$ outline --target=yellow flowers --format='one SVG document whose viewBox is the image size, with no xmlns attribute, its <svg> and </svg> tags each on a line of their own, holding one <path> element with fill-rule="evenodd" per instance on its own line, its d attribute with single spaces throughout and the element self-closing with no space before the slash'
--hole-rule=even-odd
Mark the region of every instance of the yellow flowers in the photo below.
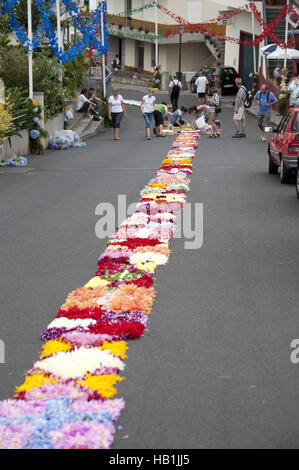
<svg viewBox="0 0 299 470">
<path fill-rule="evenodd" d="M 141 270 L 146 271 L 153 273 L 154 273 L 157 267 L 157 264 L 153 262 L 148 262 L 143 264 L 139 263 L 134 265 L 134 268 Z"/>
<path fill-rule="evenodd" d="M 96 288 L 101 286 L 105 286 L 109 284 L 109 282 L 104 279 L 101 278 L 97 276 L 93 278 L 88 282 L 88 283 L 83 286 L 86 288 Z"/>
<path fill-rule="evenodd" d="M 126 342 L 122 341 L 118 341 L 112 342 L 104 341 L 104 342 L 100 348 L 102 350 L 109 350 L 113 355 L 120 356 L 123 361 L 127 356 L 126 355 L 127 346 Z"/>
<path fill-rule="evenodd" d="M 23 392 L 27 393 L 32 388 L 44 385 L 44 384 L 59 383 L 59 378 L 57 379 L 52 378 L 42 373 L 34 373 L 36 374 L 26 376 L 26 378 L 24 384 L 16 388 L 16 392 L 18 393 Z"/>
<path fill-rule="evenodd" d="M 79 380 L 75 382 L 79 385 L 86 386 L 94 392 L 96 391 L 104 398 L 109 398 L 115 395 L 118 392 L 114 386 L 118 381 L 122 381 L 124 379 L 114 374 L 108 375 L 102 375 L 94 376 L 87 372 L 85 380 Z"/>
<path fill-rule="evenodd" d="M 65 343 L 59 340 L 51 340 L 44 344 L 42 352 L 40 356 L 40 360 L 47 356 L 63 351 L 68 351 L 72 348 L 72 344 L 70 343 Z"/>
<path fill-rule="evenodd" d="M 0 102 L 0 141 L 6 140 L 8 136 L 8 134 L 12 126 L 12 118 L 11 109 L 12 109 L 11 105 L 7 102 L 4 104 Z"/>
</svg>

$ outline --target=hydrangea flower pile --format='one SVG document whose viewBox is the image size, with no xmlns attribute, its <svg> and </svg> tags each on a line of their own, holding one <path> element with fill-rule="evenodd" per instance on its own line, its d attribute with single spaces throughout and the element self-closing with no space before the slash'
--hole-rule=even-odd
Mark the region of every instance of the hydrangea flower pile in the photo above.
<svg viewBox="0 0 299 470">
<path fill-rule="evenodd" d="M 112 398 L 117 393 L 116 384 L 123 379 L 119 374 L 124 370 L 127 346 L 126 340 L 140 338 L 145 330 L 155 297 L 154 276 L 157 266 L 166 264 L 170 255 L 170 243 L 175 227 L 175 218 L 182 208 L 189 188 L 192 169 L 191 159 L 195 157 L 199 131 L 184 130 L 178 137 L 154 177 L 141 192 L 141 199 L 134 214 L 123 222 L 108 244 L 103 254 L 99 257 L 97 270 L 94 277 L 83 286 L 71 292 L 60 309 L 56 317 L 41 335 L 45 342 L 38 359 L 27 373 L 23 384 L 17 387 L 14 398 L 0 402 L 0 448 L 61 449 L 108 449 L 113 441 L 116 421 L 124 407 L 123 399 Z"/>
<path fill-rule="evenodd" d="M 86 146 L 86 142 L 83 142 L 79 136 L 79 135 L 74 132 L 73 133 L 73 140 L 70 139 L 64 136 L 51 136 L 49 139 L 48 144 L 48 148 L 54 150 L 67 150 L 72 147 L 82 147 Z"/>
</svg>

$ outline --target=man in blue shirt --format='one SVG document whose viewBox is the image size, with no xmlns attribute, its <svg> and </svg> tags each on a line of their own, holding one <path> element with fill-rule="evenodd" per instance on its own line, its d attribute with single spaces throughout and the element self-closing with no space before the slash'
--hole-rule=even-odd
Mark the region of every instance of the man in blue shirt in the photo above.
<svg viewBox="0 0 299 470">
<path fill-rule="evenodd" d="M 266 142 L 265 126 L 270 124 L 271 117 L 271 113 L 273 104 L 277 102 L 276 96 L 271 92 L 270 92 L 268 87 L 265 83 L 255 95 L 254 100 L 258 105 L 258 126 L 262 132 L 261 137 L 262 142 Z"/>
</svg>

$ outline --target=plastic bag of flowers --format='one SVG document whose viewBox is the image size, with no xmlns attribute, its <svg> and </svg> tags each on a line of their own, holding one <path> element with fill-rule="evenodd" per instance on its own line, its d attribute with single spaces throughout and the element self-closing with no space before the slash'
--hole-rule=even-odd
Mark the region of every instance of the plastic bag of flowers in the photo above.
<svg viewBox="0 0 299 470">
<path fill-rule="evenodd" d="M 82 147 L 86 146 L 86 143 L 82 141 L 82 140 L 79 135 L 74 132 L 73 133 L 73 146 L 76 147 Z"/>
<path fill-rule="evenodd" d="M 49 139 L 48 146 L 49 149 L 56 150 L 65 150 L 69 149 L 72 145 L 71 141 L 65 137 L 59 136 L 55 137 L 51 136 Z"/>
<path fill-rule="evenodd" d="M 15 156 L 13 156 L 7 160 L 0 160 L 0 166 L 27 166 L 27 159 L 26 157 L 14 155 Z"/>
</svg>

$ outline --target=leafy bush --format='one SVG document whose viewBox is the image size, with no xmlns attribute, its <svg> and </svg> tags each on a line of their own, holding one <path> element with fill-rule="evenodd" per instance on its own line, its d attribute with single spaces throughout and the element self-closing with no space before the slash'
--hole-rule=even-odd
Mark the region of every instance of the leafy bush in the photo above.
<svg viewBox="0 0 299 470">
<path fill-rule="evenodd" d="M 44 92 L 45 112 L 45 120 L 53 117 L 61 112 L 66 101 L 72 98 L 76 95 L 76 87 L 81 84 L 85 73 L 88 67 L 86 60 L 84 56 L 80 56 L 74 61 L 61 66 L 53 56 L 50 50 L 48 49 L 33 54 L 33 76 L 34 90 L 40 92 Z M 4 81 L 6 88 L 10 89 L 21 88 L 28 92 L 29 83 L 28 78 L 28 59 L 25 50 L 21 45 L 7 49 L 0 47 L 0 75 Z M 59 83 L 59 77 L 62 66 L 63 68 L 63 84 Z"/>
<path fill-rule="evenodd" d="M 280 98 L 277 104 L 277 108 L 278 112 L 280 115 L 284 115 L 286 112 L 286 110 L 287 102 L 285 97 L 281 97 L 283 98 Z"/>
<path fill-rule="evenodd" d="M 12 126 L 12 120 L 11 105 L 8 103 L 1 103 L 0 101 L 0 142 L 8 138 L 10 134 Z"/>
</svg>

